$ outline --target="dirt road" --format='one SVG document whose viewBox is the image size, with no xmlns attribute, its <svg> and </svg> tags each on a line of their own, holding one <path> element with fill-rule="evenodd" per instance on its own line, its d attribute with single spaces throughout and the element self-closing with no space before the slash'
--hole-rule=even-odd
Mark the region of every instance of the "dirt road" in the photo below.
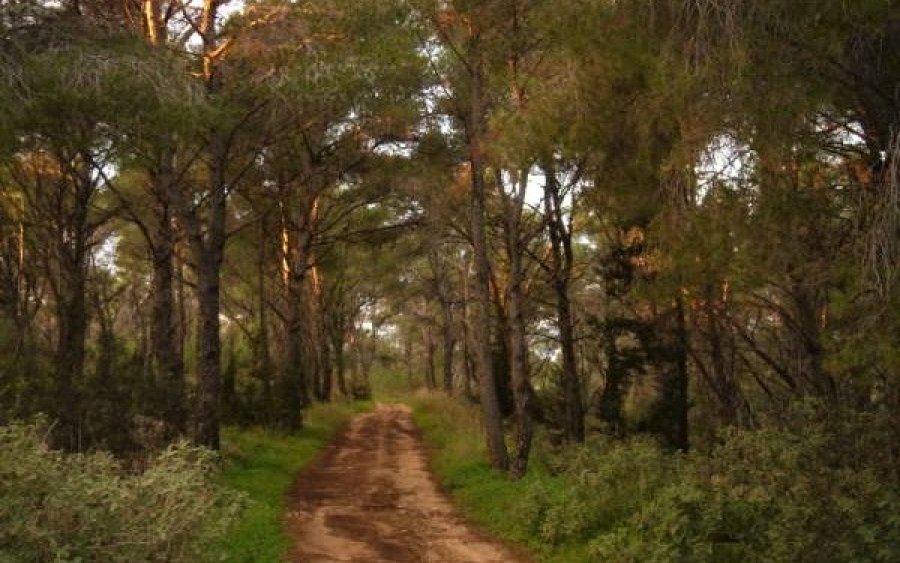
<svg viewBox="0 0 900 563">
<path fill-rule="evenodd" d="M 295 542 L 290 561 L 308 563 L 331 562 L 430 562 L 453 563 L 470 562 L 513 563 L 525 560 L 501 544 L 477 532 L 463 522 L 448 500 L 437 488 L 428 469 L 425 451 L 416 431 L 407 406 L 382 405 L 372 412 L 357 416 L 346 430 L 323 453 L 319 460 L 301 474 L 293 493 L 286 524 Z"/>
</svg>

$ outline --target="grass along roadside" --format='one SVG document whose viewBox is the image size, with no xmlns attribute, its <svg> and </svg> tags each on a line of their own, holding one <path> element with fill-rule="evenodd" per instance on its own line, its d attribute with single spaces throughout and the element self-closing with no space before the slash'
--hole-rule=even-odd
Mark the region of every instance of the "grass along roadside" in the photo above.
<svg viewBox="0 0 900 563">
<path fill-rule="evenodd" d="M 837 421 L 826 403 L 807 402 L 795 405 L 781 428 L 733 429 L 722 433 L 708 451 L 696 450 L 687 454 L 665 452 L 651 437 L 636 435 L 620 441 L 594 434 L 583 447 L 552 448 L 543 436 L 536 437 L 529 475 L 516 482 L 487 467 L 477 408 L 436 393 L 411 397 L 416 420 L 432 450 L 434 471 L 470 520 L 495 534 L 530 548 L 541 561 L 561 562 L 643 563 L 649 561 L 690 561 L 698 563 L 784 563 L 800 561 L 900 561 L 900 518 L 885 516 L 900 514 L 896 466 L 882 448 L 896 433 L 896 421 L 890 413 L 871 415 L 847 414 Z M 859 438 L 867 433 L 884 439 L 871 443 Z"/>
<path fill-rule="evenodd" d="M 565 487 L 563 479 L 548 472 L 540 450 L 535 451 L 528 474 L 520 480 L 515 481 L 489 467 L 477 407 L 466 403 L 461 399 L 449 398 L 440 393 L 420 392 L 405 400 L 412 406 L 414 418 L 430 451 L 432 468 L 444 489 L 449 493 L 465 516 L 482 529 L 529 550 L 537 560 L 555 563 L 573 563 L 590 559 L 586 542 L 570 542 L 551 546 L 537 538 L 530 524 L 537 515 L 527 514 L 531 506 L 528 500 L 529 492 L 537 489 L 551 496 L 562 495 Z"/>
<path fill-rule="evenodd" d="M 210 560 L 234 562 L 272 562 L 282 560 L 291 544 L 282 527 L 282 518 L 288 493 L 296 476 L 354 415 L 370 409 L 372 403 L 366 402 L 315 405 L 305 412 L 305 427 L 297 434 L 287 434 L 258 428 L 244 429 L 231 427 L 224 429 L 222 453 L 224 461 L 220 482 L 223 487 L 245 494 L 246 504 L 237 522 L 221 543 L 213 548 Z"/>
</svg>

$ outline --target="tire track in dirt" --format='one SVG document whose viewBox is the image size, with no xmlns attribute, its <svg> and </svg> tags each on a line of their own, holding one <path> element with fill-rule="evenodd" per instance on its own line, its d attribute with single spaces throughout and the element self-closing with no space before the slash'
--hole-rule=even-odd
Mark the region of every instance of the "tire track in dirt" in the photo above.
<svg viewBox="0 0 900 563">
<path fill-rule="evenodd" d="M 308 563 L 355 562 L 516 563 L 528 561 L 496 540 L 484 536 L 466 524 L 446 497 L 439 490 L 429 470 L 425 450 L 413 423 L 409 408 L 401 405 L 379 405 L 375 411 L 355 417 L 347 429 L 328 447 L 314 464 L 300 474 L 291 496 L 285 524 L 294 542 L 289 561 Z"/>
</svg>

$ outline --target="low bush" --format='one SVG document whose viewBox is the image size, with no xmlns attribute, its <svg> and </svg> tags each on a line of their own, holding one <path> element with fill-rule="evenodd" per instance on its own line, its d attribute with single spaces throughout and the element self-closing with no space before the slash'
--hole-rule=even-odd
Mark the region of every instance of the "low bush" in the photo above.
<svg viewBox="0 0 900 563">
<path fill-rule="evenodd" d="M 597 561 L 628 562 L 666 561 L 717 562 L 819 562 L 836 561 L 885 562 L 900 561 L 900 493 L 891 452 L 895 432 L 884 426 L 882 418 L 869 415 L 851 415 L 840 420 L 818 416 L 814 410 L 797 415 L 802 423 L 780 428 L 726 432 L 710 456 L 693 455 L 683 471 L 673 472 L 668 484 L 646 500 L 611 533 L 598 535 L 592 543 L 592 553 Z M 882 440 L 871 440 L 877 434 Z"/>
<path fill-rule="evenodd" d="M 138 561 L 196 561 L 213 541 L 224 532 L 237 512 L 240 503 L 237 497 L 218 488 L 214 480 L 215 459 L 213 452 L 181 443 L 171 446 L 152 459 L 144 472 L 130 473 L 109 453 L 65 454 L 47 447 L 47 429 L 40 425 L 11 424 L 0 428 L 0 562 L 83 561 L 131 562 Z"/>
<path fill-rule="evenodd" d="M 416 417 L 435 453 L 435 467 L 442 481 L 474 521 L 503 536 L 531 547 L 543 561 L 651 562 L 777 562 L 900 562 L 900 485 L 897 452 L 900 442 L 896 415 L 828 412 L 823 406 L 808 402 L 796 406 L 786 420 L 770 421 L 761 430 L 725 430 L 711 451 L 686 454 L 670 454 L 649 438 L 637 437 L 622 441 L 593 437 L 587 445 L 553 450 L 545 439 L 536 441 L 533 469 L 519 482 L 487 469 L 481 444 L 477 412 L 458 402 L 433 396 L 415 399 Z"/>
</svg>

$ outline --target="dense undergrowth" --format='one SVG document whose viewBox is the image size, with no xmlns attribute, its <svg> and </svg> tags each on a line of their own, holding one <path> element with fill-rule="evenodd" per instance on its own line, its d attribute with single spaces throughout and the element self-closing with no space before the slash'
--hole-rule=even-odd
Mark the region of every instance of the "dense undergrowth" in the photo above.
<svg viewBox="0 0 900 563">
<path fill-rule="evenodd" d="M 258 429 L 227 428 L 224 433 L 221 463 L 211 451 L 179 442 L 142 463 L 125 463 L 105 452 L 66 454 L 48 448 L 46 424 L 14 424 L 0 428 L 0 563 L 101 561 L 108 562 L 166 561 L 171 562 L 223 561 L 267 563 L 282 560 L 290 544 L 281 524 L 287 496 L 297 474 L 354 414 L 370 407 L 367 403 L 340 403 L 313 406 L 305 412 L 306 426 L 294 435 Z"/>
<path fill-rule="evenodd" d="M 214 485 L 216 462 L 212 452 L 183 443 L 171 446 L 150 460 L 142 472 L 130 470 L 108 453 L 64 454 L 47 447 L 47 426 L 14 424 L 0 428 L 0 562 L 89 561 L 121 562 L 150 561 L 189 562 L 204 556 L 238 514 L 240 502 L 237 494 Z"/>
<path fill-rule="evenodd" d="M 661 562 L 827 562 L 832 561 L 887 562 L 900 560 L 900 496 L 896 447 L 897 431 L 890 416 L 824 416 L 816 404 L 801 405 L 779 427 L 753 431 L 726 431 L 709 451 L 671 455 L 647 437 L 618 441 L 595 438 L 583 447 L 555 449 L 539 438 L 530 472 L 522 481 L 513 481 L 487 467 L 476 410 L 470 405 L 435 394 L 420 394 L 411 399 L 417 420 L 434 452 L 434 467 L 443 483 L 473 521 L 498 534 L 531 548 L 544 561 Z"/>
</svg>

